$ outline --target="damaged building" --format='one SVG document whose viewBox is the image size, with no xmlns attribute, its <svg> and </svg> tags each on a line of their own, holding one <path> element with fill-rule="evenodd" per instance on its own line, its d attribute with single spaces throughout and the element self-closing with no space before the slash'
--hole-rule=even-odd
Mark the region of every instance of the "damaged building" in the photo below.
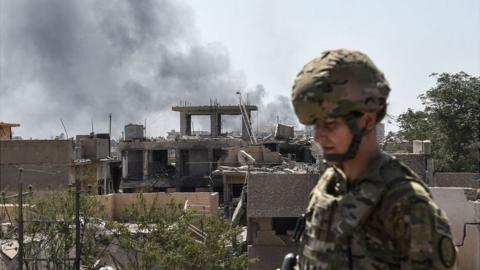
<svg viewBox="0 0 480 270">
<path fill-rule="evenodd" d="M 75 140 L 71 139 L 39 140 L 32 139 L 26 140 L 12 140 L 11 128 L 20 125 L 2 123 L 0 127 L 2 138 L 0 142 L 0 191 L 12 192 L 17 190 L 17 183 L 19 176 L 19 169 L 22 168 L 22 180 L 25 185 L 30 185 L 36 190 L 63 189 L 75 181 L 75 177 L 79 177 L 83 186 L 90 187 L 95 194 L 106 194 L 115 192 L 119 190 L 121 172 L 120 162 L 110 158 L 110 138 L 109 134 L 78 135 Z M 89 160 L 77 172 L 74 168 L 73 160 Z"/>
<path fill-rule="evenodd" d="M 256 162 L 252 156 L 251 162 L 246 164 L 237 164 L 233 166 L 219 166 L 214 174 L 223 176 L 224 182 L 224 202 L 225 216 L 231 219 L 233 223 L 246 227 L 247 233 L 246 240 L 249 258 L 258 259 L 248 269 L 275 269 L 281 266 L 284 254 L 298 251 L 298 244 L 293 241 L 297 219 L 304 213 L 308 200 L 310 192 L 317 182 L 325 168 L 319 163 L 307 163 L 285 160 L 280 164 L 273 166 L 266 166 Z M 414 170 L 431 188 L 432 194 L 435 200 L 446 212 L 450 220 L 454 237 L 454 242 L 459 251 L 459 269 L 480 269 L 480 174 L 476 173 L 442 173 L 434 171 L 431 155 L 431 141 L 413 141 L 411 145 L 412 153 L 390 153 Z M 310 146 L 313 153 L 319 150 Z"/>
<path fill-rule="evenodd" d="M 154 191 L 158 192 L 173 191 L 180 191 L 184 192 L 214 190 L 221 189 L 221 184 L 210 176 L 211 172 L 216 169 L 217 163 L 226 148 L 231 147 L 247 145 L 245 138 L 249 138 L 245 121 L 242 125 L 242 136 L 238 138 L 222 136 L 221 119 L 223 115 L 242 115 L 242 109 L 238 106 L 221 106 L 217 104 L 208 106 L 176 106 L 171 109 L 180 113 L 180 135 L 170 140 L 145 138 L 143 134 L 143 126 L 130 124 L 125 127 L 125 138 L 119 145 L 122 163 L 122 180 L 120 188 L 126 193 L 142 191 Z M 201 137 L 192 136 L 192 120 L 193 115 L 201 115 L 210 117 L 210 135 Z M 257 110 L 257 106 L 249 105 L 245 107 L 245 114 L 250 115 L 252 111 Z"/>
<path fill-rule="evenodd" d="M 144 191 L 164 192 L 181 191 L 185 192 L 200 191 L 215 191 L 220 193 L 220 201 L 223 202 L 224 180 L 222 176 L 211 174 L 220 165 L 233 165 L 228 162 L 237 163 L 237 154 L 240 149 L 245 149 L 256 157 L 257 161 L 265 165 L 282 163 L 282 157 L 297 161 L 313 163 L 317 160 L 311 153 L 309 141 L 305 140 L 293 141 L 293 127 L 278 125 L 276 132 L 267 138 L 259 139 L 254 136 L 251 127 L 251 112 L 257 110 L 256 105 L 232 105 L 222 106 L 217 104 L 202 106 L 173 106 L 172 110 L 180 113 L 180 133 L 176 137 L 174 131 L 169 132 L 170 139 L 154 139 L 145 137 L 142 125 L 129 124 L 125 126 L 124 139 L 119 145 L 122 163 L 122 179 L 120 187 L 124 193 Z M 242 119 L 240 136 L 234 137 L 222 131 L 222 116 L 240 115 Z M 192 126 L 192 116 L 199 115 L 209 117 L 210 127 L 208 135 L 195 135 Z"/>
<path fill-rule="evenodd" d="M 123 139 L 118 145 L 119 160 L 111 158 L 108 134 L 79 135 L 75 140 L 27 140 L 11 141 L 11 134 L 0 141 L 0 185 L 4 188 L 6 183 L 14 187 L 18 166 L 50 172 L 44 179 L 40 173 L 32 175 L 30 181 L 25 173 L 26 182 L 42 187 L 47 185 L 64 186 L 73 180 L 75 176 L 79 177 L 83 190 L 90 185 L 98 194 L 152 192 L 149 196 L 159 196 L 167 199 L 177 196 L 186 202 L 198 196 L 198 203 L 212 214 L 221 206 L 225 217 L 246 230 L 245 241 L 249 257 L 258 259 L 248 269 L 274 269 L 280 266 L 284 255 L 297 250 L 299 244 L 292 241 L 297 220 L 304 212 L 310 192 L 325 169 L 322 159 L 322 150 L 312 142 L 311 131 L 300 132 L 294 131 L 294 127 L 278 123 L 273 132 L 259 136 L 253 134 L 250 120 L 251 112 L 258 109 L 253 105 L 240 105 L 222 106 L 217 103 L 206 106 L 175 106 L 171 109 L 179 113 L 180 133 L 172 130 L 167 138 L 146 138 L 144 125 L 130 124 L 125 126 Z M 426 140 L 403 143 L 399 146 L 381 145 L 389 152 L 416 172 L 431 188 L 434 198 L 450 218 L 452 229 L 459 252 L 460 269 L 479 269 L 480 265 L 480 191 L 480 173 L 445 173 L 435 172 L 431 152 L 431 142 Z M 106 197 L 109 213 L 114 217 L 121 216 L 124 210 L 121 206 L 128 206 L 135 196 L 131 194 L 111 194 Z M 222 117 L 231 115 L 241 116 L 241 132 L 236 136 L 226 132 L 222 126 Z M 209 118 L 210 130 L 200 132 L 193 129 L 192 117 L 199 116 Z M 72 160 L 84 160 L 76 175 L 72 169 Z M 383 138 L 384 126 L 378 126 L 377 137 Z M 58 179 L 53 176 L 56 172 Z"/>
</svg>

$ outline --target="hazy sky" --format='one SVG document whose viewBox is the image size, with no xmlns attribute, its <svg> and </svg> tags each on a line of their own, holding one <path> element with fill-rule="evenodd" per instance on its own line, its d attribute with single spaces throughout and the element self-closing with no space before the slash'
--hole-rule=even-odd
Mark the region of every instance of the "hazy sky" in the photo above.
<svg viewBox="0 0 480 270">
<path fill-rule="evenodd" d="M 455 72 L 462 71 L 479 76 L 480 72 L 480 1 L 473 0 L 451 1 L 296 1 L 258 1 L 254 0 L 238 1 L 200 1 L 190 0 L 186 2 L 193 7 L 195 20 L 204 41 L 220 41 L 229 51 L 233 64 L 246 73 L 249 83 L 262 83 L 271 95 L 289 95 L 293 79 L 303 65 L 324 50 L 334 48 L 348 48 L 357 49 L 367 53 L 384 72 L 392 87 L 389 113 L 396 115 L 406 110 L 410 105 L 418 109 L 421 104 L 416 98 L 419 94 L 433 86 L 435 82 L 428 75 L 434 72 Z"/>
<path fill-rule="evenodd" d="M 142 0 L 89 0 L 75 1 L 53 0 L 0 0 L 0 121 L 21 123 L 22 127 L 14 129 L 16 135 L 27 137 L 49 137 L 63 132 L 59 118 L 65 122 L 69 135 L 90 133 L 92 117 L 96 132 L 106 132 L 108 112 L 114 113 L 113 134 L 118 137 L 125 123 L 148 121 L 148 136 L 164 135 L 165 131 L 178 127 L 178 114 L 170 112 L 171 106 L 185 100 L 195 104 L 208 104 L 211 99 L 218 98 L 222 104 L 237 102 L 236 90 L 249 91 L 250 100 L 259 104 L 261 110 L 259 122 L 269 124 L 279 115 L 285 123 L 294 122 L 288 101 L 294 77 L 305 63 L 325 50 L 335 48 L 353 48 L 367 53 L 384 73 L 392 86 L 389 113 L 396 116 L 410 107 L 421 108 L 417 96 L 435 84 L 430 73 L 463 71 L 478 76 L 480 72 L 480 1 L 469 0 L 455 1 L 309 1 Z M 386 129 L 395 129 L 392 124 Z"/>
</svg>

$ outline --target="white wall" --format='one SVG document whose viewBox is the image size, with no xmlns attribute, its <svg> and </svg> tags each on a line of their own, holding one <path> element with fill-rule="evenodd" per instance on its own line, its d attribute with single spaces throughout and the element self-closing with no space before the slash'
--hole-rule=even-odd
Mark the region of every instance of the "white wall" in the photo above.
<svg viewBox="0 0 480 270">
<path fill-rule="evenodd" d="M 461 244 L 463 236 L 463 227 L 465 223 L 471 223 L 480 222 L 480 200 L 475 201 L 467 200 L 465 193 L 465 191 L 473 191 L 472 189 L 462 188 L 444 188 L 436 187 L 431 189 L 435 201 L 447 214 L 451 227 L 455 243 L 457 245 Z M 459 247 L 459 252 L 458 269 L 472 270 L 476 270 L 480 269 L 480 225 L 467 225 L 466 236 L 465 241 L 463 246 Z"/>
</svg>

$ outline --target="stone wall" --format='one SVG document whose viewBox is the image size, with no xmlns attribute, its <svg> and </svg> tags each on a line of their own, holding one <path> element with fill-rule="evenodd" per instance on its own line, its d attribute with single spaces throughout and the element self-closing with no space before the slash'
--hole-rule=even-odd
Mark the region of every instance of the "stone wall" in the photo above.
<svg viewBox="0 0 480 270">
<path fill-rule="evenodd" d="M 184 205 L 186 203 L 189 208 L 194 210 L 200 214 L 217 214 L 219 203 L 218 193 L 202 192 L 183 192 L 165 193 L 161 192 L 159 193 L 144 193 L 142 194 L 147 205 L 150 205 L 154 202 L 161 205 L 165 205 L 171 202 L 179 203 Z M 127 209 L 137 202 L 139 194 L 137 193 L 114 193 L 116 194 L 100 195 L 98 196 L 103 202 L 105 206 L 107 218 L 112 220 L 123 221 L 126 217 Z"/>
<path fill-rule="evenodd" d="M 317 182 L 319 178 L 319 174 L 298 174 L 252 173 L 249 178 L 248 183 L 247 217 L 250 218 L 273 217 L 297 217 L 304 213 L 308 201 L 308 197 L 310 192 Z"/>
<path fill-rule="evenodd" d="M 441 173 L 434 173 L 434 181 L 433 185 L 439 187 L 464 187 L 475 188 L 480 189 L 480 173 L 470 173 L 448 172 L 443 172 Z"/>
</svg>

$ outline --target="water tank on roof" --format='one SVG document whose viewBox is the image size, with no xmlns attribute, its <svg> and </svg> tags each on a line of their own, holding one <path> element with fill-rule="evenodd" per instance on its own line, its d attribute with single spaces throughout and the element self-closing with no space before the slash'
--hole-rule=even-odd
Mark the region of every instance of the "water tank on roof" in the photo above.
<svg viewBox="0 0 480 270">
<path fill-rule="evenodd" d="M 110 135 L 107 133 L 98 133 L 94 135 L 96 136 L 94 137 L 101 139 L 110 139 Z"/>
<path fill-rule="evenodd" d="M 144 129 L 143 125 L 137 124 L 129 124 L 125 126 L 125 140 L 143 139 L 144 137 Z"/>
</svg>

